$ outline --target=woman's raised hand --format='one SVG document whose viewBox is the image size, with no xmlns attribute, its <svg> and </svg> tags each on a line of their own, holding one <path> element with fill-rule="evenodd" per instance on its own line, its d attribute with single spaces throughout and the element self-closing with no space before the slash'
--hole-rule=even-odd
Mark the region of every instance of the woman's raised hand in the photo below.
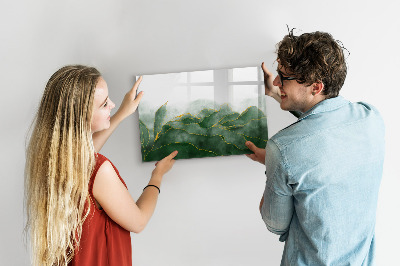
<svg viewBox="0 0 400 266">
<path fill-rule="evenodd" d="M 127 92 L 117 112 L 118 113 L 124 118 L 125 118 L 135 112 L 143 95 L 143 91 L 136 95 L 137 90 L 142 80 L 142 76 L 140 76 L 133 86 L 132 89 Z"/>
</svg>

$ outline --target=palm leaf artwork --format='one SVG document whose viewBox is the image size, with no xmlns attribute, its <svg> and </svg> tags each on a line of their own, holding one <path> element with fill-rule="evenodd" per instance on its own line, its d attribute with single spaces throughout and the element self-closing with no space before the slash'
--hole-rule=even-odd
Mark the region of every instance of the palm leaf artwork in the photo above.
<svg viewBox="0 0 400 266">
<path fill-rule="evenodd" d="M 139 106 L 139 123 L 142 159 L 144 161 L 158 161 L 178 149 L 178 154 L 174 159 L 181 159 L 235 155 L 252 153 L 245 145 L 245 141 L 252 141 L 257 147 L 265 148 L 268 137 L 267 119 L 264 112 L 265 106 L 263 95 L 263 82 L 260 68 L 252 67 L 243 70 L 250 71 L 254 74 L 252 79 L 239 80 L 235 80 L 235 72 L 231 69 L 212 70 L 206 71 L 209 75 L 208 79 L 203 76 L 196 78 L 196 72 L 188 72 L 164 74 L 158 74 L 144 77 L 140 87 L 146 93 Z"/>
<path fill-rule="evenodd" d="M 153 132 L 149 132 L 149 130 L 141 120 L 140 123 L 140 134 L 142 138 L 142 161 L 157 161 L 168 155 L 175 150 L 179 150 L 176 159 L 221 156 L 245 154 L 253 153 L 244 145 L 247 140 L 252 141 L 257 147 L 265 147 L 267 140 L 267 122 L 265 114 L 255 106 L 251 106 L 241 113 L 233 112 L 228 104 L 222 105 L 219 110 L 208 109 L 204 109 L 199 113 L 195 115 L 188 113 L 180 115 L 169 121 L 162 123 L 167 111 L 167 102 L 157 110 L 155 117 Z"/>
</svg>

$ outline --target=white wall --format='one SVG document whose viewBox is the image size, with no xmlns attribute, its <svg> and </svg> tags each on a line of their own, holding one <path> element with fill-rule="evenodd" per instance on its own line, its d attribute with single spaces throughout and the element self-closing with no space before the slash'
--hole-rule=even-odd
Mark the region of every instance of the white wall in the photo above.
<svg viewBox="0 0 400 266">
<path fill-rule="evenodd" d="M 341 94 L 351 100 L 371 102 L 380 110 L 386 123 L 386 158 L 380 194 L 376 227 L 380 265 L 393 265 L 397 259 L 398 222 L 400 206 L 397 191 L 400 184 L 400 167 L 397 161 L 400 156 L 398 113 L 395 107 L 399 97 L 398 73 L 400 69 L 399 40 L 400 21 L 397 1 L 386 0 L 378 1 L 271 1 L 261 0 L 235 1 L 229 0 L 175 1 L 122 1 L 47 1 L 43 0 L 29 1 L 14 0 L 0 2 L 0 50 L 1 102 L 3 118 L 1 125 L 0 234 L 0 260 L 2 265 L 29 265 L 29 255 L 23 241 L 23 178 L 25 138 L 45 85 L 50 75 L 62 65 L 77 63 L 95 65 L 103 74 L 109 86 L 111 98 L 118 103 L 132 84 L 134 75 L 253 65 L 264 62 L 272 68 L 275 45 L 287 32 L 286 24 L 306 32 L 318 30 L 330 32 L 350 50 L 348 77 Z M 242 156 L 185 160 L 178 161 L 171 172 L 165 177 L 157 209 L 147 228 L 140 235 L 133 235 L 133 265 L 278 265 L 283 247 L 276 236 L 266 230 L 258 212 L 258 203 L 264 188 L 264 168 Z M 137 113 L 121 125 L 102 152 L 117 165 L 135 199 L 147 182 L 153 167 L 153 163 L 141 163 Z M 281 111 L 275 103 L 270 103 L 270 129 L 274 132 L 290 123 L 291 117 Z"/>
</svg>

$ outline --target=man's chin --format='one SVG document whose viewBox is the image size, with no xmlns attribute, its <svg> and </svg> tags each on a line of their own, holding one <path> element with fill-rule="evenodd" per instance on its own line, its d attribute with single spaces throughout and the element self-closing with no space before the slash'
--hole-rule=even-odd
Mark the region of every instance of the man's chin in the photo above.
<svg viewBox="0 0 400 266">
<path fill-rule="evenodd" d="M 291 111 L 291 108 L 288 107 L 281 103 L 280 106 L 281 109 L 285 111 Z"/>
</svg>

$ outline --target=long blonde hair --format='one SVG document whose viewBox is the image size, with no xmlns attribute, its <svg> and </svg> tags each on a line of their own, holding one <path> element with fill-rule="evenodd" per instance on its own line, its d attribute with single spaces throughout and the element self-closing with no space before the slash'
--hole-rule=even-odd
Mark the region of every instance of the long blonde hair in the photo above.
<svg viewBox="0 0 400 266">
<path fill-rule="evenodd" d="M 74 251 L 78 248 L 82 231 L 82 225 L 90 211 L 89 204 L 84 204 L 88 199 L 88 185 L 91 173 L 95 163 L 95 152 L 93 146 L 90 127 L 91 122 L 94 93 L 100 74 L 95 68 L 77 65 L 63 67 L 53 74 L 47 84 L 33 125 L 33 129 L 27 149 L 25 175 L 25 203 L 27 215 L 26 229 L 30 236 L 33 265 L 67 265 L 74 255 Z"/>
</svg>

